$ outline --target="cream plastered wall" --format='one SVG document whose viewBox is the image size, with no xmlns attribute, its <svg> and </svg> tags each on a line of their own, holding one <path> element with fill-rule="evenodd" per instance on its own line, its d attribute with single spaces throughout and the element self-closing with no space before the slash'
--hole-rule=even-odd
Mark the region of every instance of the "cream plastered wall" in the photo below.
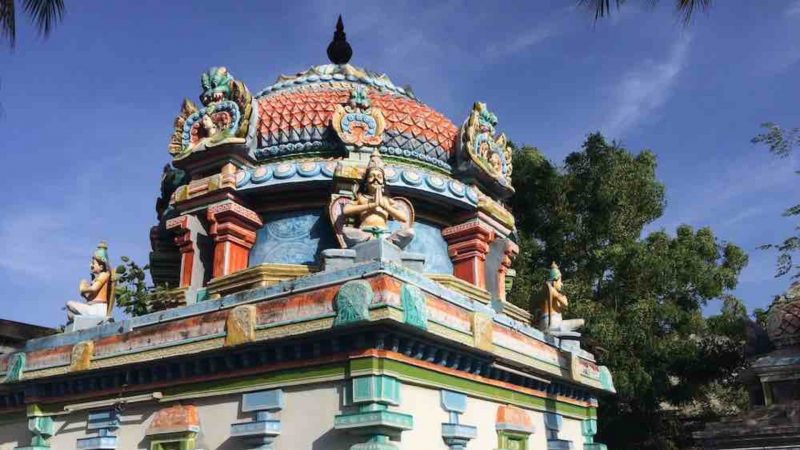
<svg viewBox="0 0 800 450">
<path fill-rule="evenodd" d="M 563 426 L 561 431 L 559 434 L 559 438 L 573 441 L 573 448 L 578 449 L 582 449 L 584 443 L 581 426 L 581 421 L 564 418 Z"/>
<path fill-rule="evenodd" d="M 284 429 L 275 442 L 276 449 L 303 449 L 316 450 L 346 448 L 357 441 L 341 432 L 333 430 L 333 421 L 341 406 L 341 388 L 336 384 L 324 384 L 299 388 L 291 387 L 284 389 L 286 408 L 276 414 Z M 240 450 L 244 445 L 240 440 L 230 438 L 230 424 L 251 421 L 254 413 L 241 413 L 240 408 L 241 394 L 187 400 L 184 403 L 198 406 L 201 431 L 197 440 L 197 448 L 207 450 Z M 144 435 L 155 411 L 167 404 L 138 403 L 126 408 L 121 418 L 121 426 L 117 433 L 119 450 L 149 449 L 149 440 Z M 96 435 L 86 431 L 86 411 L 56 418 L 56 435 L 50 441 L 52 450 L 74 450 L 77 439 Z M 11 450 L 16 444 L 7 447 Z"/>
<path fill-rule="evenodd" d="M 403 385 L 401 392 L 402 403 L 396 410 L 412 414 L 414 418 L 414 430 L 404 432 L 400 446 L 401 450 L 417 450 L 423 448 L 427 450 L 448 450 L 441 437 L 441 424 L 449 420 L 448 415 L 441 407 L 439 390 L 407 385 Z M 502 404 L 468 396 L 466 412 L 460 416 L 460 424 L 477 426 L 477 438 L 471 440 L 467 446 L 467 450 L 489 450 L 497 448 L 496 416 L 498 407 Z M 528 410 L 536 430 L 529 438 L 528 450 L 547 450 L 546 432 L 544 424 L 544 413 Z M 559 437 L 563 439 L 571 440 L 575 449 L 583 448 L 583 440 L 580 421 L 564 417 L 563 427 Z"/>
<path fill-rule="evenodd" d="M 423 388 L 404 384 L 401 388 L 401 403 L 399 407 L 391 409 L 413 415 L 414 429 L 402 433 L 402 441 L 397 443 L 400 450 L 449 450 L 441 437 L 441 424 L 448 421 L 448 415 L 440 406 L 440 394 L 438 390 Z M 486 447 L 473 447 L 477 449 Z"/>
<path fill-rule="evenodd" d="M 281 421 L 283 432 L 275 441 L 275 450 L 346 450 L 355 443 L 364 442 L 365 438 L 351 435 L 333 429 L 334 417 L 344 410 L 350 412 L 353 408 L 343 406 L 342 383 L 326 383 L 300 387 L 288 387 L 284 389 L 286 407 L 276 415 Z M 448 421 L 448 414 L 440 407 L 440 390 L 404 384 L 401 389 L 401 405 L 390 409 L 414 415 L 414 429 L 403 433 L 401 442 L 396 442 L 401 450 L 448 450 L 441 436 L 441 424 Z M 254 414 L 240 412 L 241 394 L 198 398 L 184 403 L 195 404 L 198 408 L 202 432 L 198 438 L 198 449 L 211 450 L 239 450 L 244 447 L 241 441 L 230 438 L 230 424 L 250 421 Z M 145 433 L 155 411 L 170 404 L 139 403 L 128 405 L 121 416 L 121 427 L 117 432 L 119 450 L 148 450 L 150 445 Z M 489 450 L 497 448 L 497 435 L 495 425 L 497 409 L 501 404 L 468 396 L 466 412 L 460 418 L 461 424 L 477 426 L 478 436 L 469 443 L 468 450 Z M 87 410 L 55 417 L 56 434 L 50 441 L 52 450 L 71 450 L 75 448 L 77 439 L 97 435 L 86 431 Z M 26 419 L 21 417 L 19 422 L 0 423 L 0 450 L 12 450 L 18 446 L 28 445 L 30 439 Z M 530 437 L 528 450 L 547 450 L 543 413 L 528 410 L 536 430 Z M 580 449 L 583 445 L 580 421 L 566 418 L 559 438 L 572 440 L 573 448 Z"/>
</svg>

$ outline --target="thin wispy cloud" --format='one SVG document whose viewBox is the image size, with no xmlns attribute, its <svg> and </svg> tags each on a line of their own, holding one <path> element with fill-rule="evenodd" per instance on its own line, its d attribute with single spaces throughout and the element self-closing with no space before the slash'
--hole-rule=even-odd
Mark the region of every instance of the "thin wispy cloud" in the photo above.
<svg viewBox="0 0 800 450">
<path fill-rule="evenodd" d="M 528 50 L 561 33 L 553 24 L 540 24 L 522 33 L 516 35 L 508 42 L 490 44 L 483 52 L 484 57 L 491 59 L 496 59 L 516 54 Z"/>
<path fill-rule="evenodd" d="M 580 17 L 575 4 L 555 11 L 536 23 L 522 22 L 524 29 L 520 30 L 509 27 L 506 31 L 506 38 L 494 39 L 481 51 L 482 57 L 490 60 L 494 60 L 511 57 L 528 51 L 570 31 L 575 31 L 577 26 L 575 22 Z"/>
<path fill-rule="evenodd" d="M 663 228 L 670 230 L 684 223 L 696 226 L 714 225 L 723 228 L 732 228 L 758 216 L 769 215 L 779 220 L 780 214 L 791 203 L 775 193 L 785 190 L 789 191 L 798 178 L 793 168 L 797 163 L 797 157 L 792 157 L 788 160 L 780 160 L 771 157 L 765 152 L 753 151 L 753 152 L 722 164 L 717 163 L 715 171 L 708 171 L 712 176 L 684 185 L 683 190 L 671 199 L 677 207 L 668 207 L 665 216 L 650 228 Z"/>
<path fill-rule="evenodd" d="M 786 9 L 784 12 L 785 17 L 800 17 L 800 0 L 799 1 L 795 1 L 790 4 Z"/>
<path fill-rule="evenodd" d="M 682 36 L 677 42 L 672 45 L 666 58 L 660 61 L 647 61 L 625 74 L 614 90 L 614 99 L 608 116 L 601 127 L 601 131 L 611 137 L 620 137 L 656 112 L 664 105 L 671 95 L 677 78 L 685 67 L 689 52 L 691 38 L 688 34 Z"/>
</svg>

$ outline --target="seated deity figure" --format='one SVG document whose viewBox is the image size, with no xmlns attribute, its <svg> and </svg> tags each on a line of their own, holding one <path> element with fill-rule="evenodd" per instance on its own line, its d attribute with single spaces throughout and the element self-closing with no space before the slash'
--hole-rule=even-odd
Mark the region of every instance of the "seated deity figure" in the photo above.
<svg viewBox="0 0 800 450">
<path fill-rule="evenodd" d="M 107 246 L 106 242 L 101 242 L 93 254 L 90 263 L 91 281 L 81 280 L 79 286 L 79 292 L 86 302 L 74 301 L 67 301 L 66 306 L 69 322 L 72 322 L 76 316 L 106 317 L 108 314 L 108 306 L 112 293 L 112 274 L 110 264 L 108 257 Z"/>
<path fill-rule="evenodd" d="M 414 230 L 410 227 L 407 211 L 403 208 L 385 192 L 385 180 L 384 165 L 379 154 L 376 150 L 370 158 L 363 183 L 354 200 L 344 206 L 342 213 L 346 216 L 355 218 L 355 226 L 343 226 L 342 233 L 346 242 L 349 247 L 373 239 L 380 239 L 385 233 L 389 235 L 387 240 L 403 250 L 414 238 Z M 388 229 L 388 220 L 395 220 L 403 223 L 402 228 L 390 234 Z"/>
<path fill-rule="evenodd" d="M 562 319 L 562 312 L 568 305 L 568 300 L 566 295 L 561 292 L 563 287 L 562 276 L 558 267 L 554 261 L 551 265 L 548 279 L 541 290 L 533 299 L 533 304 L 535 316 L 540 330 L 554 334 L 575 333 L 576 330 L 584 325 L 584 319 L 574 319 L 566 320 Z"/>
</svg>

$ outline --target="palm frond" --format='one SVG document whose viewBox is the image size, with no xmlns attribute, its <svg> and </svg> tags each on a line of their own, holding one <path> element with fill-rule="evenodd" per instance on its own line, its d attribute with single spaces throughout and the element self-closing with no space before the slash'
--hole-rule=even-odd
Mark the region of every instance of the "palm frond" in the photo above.
<svg viewBox="0 0 800 450">
<path fill-rule="evenodd" d="M 47 37 L 55 26 L 62 18 L 65 10 L 63 0 L 23 0 L 23 7 L 26 13 L 34 23 L 42 36 Z"/>
<path fill-rule="evenodd" d="M 595 21 L 611 15 L 614 5 L 618 10 L 627 0 L 577 0 L 578 4 L 586 7 L 594 12 Z M 675 0 L 675 6 L 676 10 L 682 17 L 683 22 L 687 24 L 690 22 L 695 12 L 699 9 L 705 11 L 711 8 L 712 0 Z M 653 6 L 659 0 L 645 0 Z"/>
<path fill-rule="evenodd" d="M 595 20 L 611 15 L 612 4 L 612 0 L 578 0 L 578 4 L 586 7 L 589 9 L 594 11 Z M 614 0 L 613 2 L 619 10 L 620 6 L 627 0 Z"/>
<path fill-rule="evenodd" d="M 14 47 L 16 38 L 15 11 L 15 7 L 14 0 L 0 0 L 0 34 L 3 38 L 8 39 L 12 48 Z"/>
<path fill-rule="evenodd" d="M 696 10 L 700 9 L 706 12 L 711 6 L 713 0 L 676 0 L 676 10 L 682 17 L 684 24 L 688 24 L 691 20 Z"/>
</svg>

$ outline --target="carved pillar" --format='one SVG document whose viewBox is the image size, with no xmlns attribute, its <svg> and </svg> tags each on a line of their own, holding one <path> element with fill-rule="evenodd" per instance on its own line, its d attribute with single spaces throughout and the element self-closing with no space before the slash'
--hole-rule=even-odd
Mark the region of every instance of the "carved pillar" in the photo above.
<svg viewBox="0 0 800 450">
<path fill-rule="evenodd" d="M 509 239 L 505 239 L 502 257 L 499 267 L 498 266 L 496 277 L 497 295 L 500 300 L 505 301 L 507 293 L 506 286 L 506 276 L 512 265 L 513 261 L 519 253 L 519 246 Z"/>
<path fill-rule="evenodd" d="M 210 234 L 214 240 L 213 277 L 217 278 L 247 268 L 249 252 L 256 240 L 256 232 L 263 224 L 257 213 L 233 202 L 227 202 L 209 207 L 207 215 L 210 225 Z"/>
<path fill-rule="evenodd" d="M 191 284 L 192 276 L 192 272 L 194 265 L 194 260 L 196 252 L 194 246 L 191 236 L 191 231 L 189 225 L 189 216 L 180 216 L 180 217 L 169 219 L 166 224 L 166 228 L 175 234 L 174 241 L 180 252 L 181 258 L 179 282 L 179 287 L 186 287 Z"/>
<path fill-rule="evenodd" d="M 396 378 L 383 375 L 368 375 L 351 379 L 349 406 L 358 406 L 357 412 L 350 412 L 337 415 L 334 419 L 334 429 L 343 430 L 355 435 L 367 437 L 368 441 L 350 446 L 348 450 L 397 450 L 398 446 L 392 441 L 400 441 L 402 432 L 412 430 L 414 422 L 412 415 L 388 409 L 390 405 L 400 406 L 400 393 L 401 383 Z"/>
<path fill-rule="evenodd" d="M 489 249 L 489 244 L 494 240 L 495 234 L 494 230 L 488 226 L 478 221 L 472 221 L 450 227 L 442 230 L 442 235 L 448 243 L 448 252 L 454 267 L 454 276 L 473 284 L 482 289 L 486 288 L 485 271 L 485 262 Z"/>
<path fill-rule="evenodd" d="M 31 434 L 31 441 L 29 446 L 22 446 L 14 447 L 14 450 L 51 450 L 49 440 L 56 432 L 53 417 L 44 415 L 39 406 L 35 404 L 28 405 L 28 429 Z"/>
<path fill-rule="evenodd" d="M 563 418 L 561 414 L 546 412 L 544 415 L 544 421 L 545 425 L 548 450 L 553 450 L 572 449 L 573 447 L 572 441 L 560 438 L 559 435 L 563 427 Z"/>
<path fill-rule="evenodd" d="M 441 390 L 441 405 L 444 410 L 448 412 L 449 417 L 449 421 L 442 424 L 442 438 L 450 450 L 465 450 L 469 441 L 477 437 L 477 427 L 470 425 L 465 425 L 460 422 L 460 416 L 465 412 L 467 405 L 467 396 L 464 394 L 445 390 Z"/>
<path fill-rule="evenodd" d="M 273 450 L 273 442 L 281 433 L 281 421 L 275 414 L 285 407 L 284 392 L 280 388 L 266 391 L 252 392 L 243 394 L 241 408 L 243 413 L 252 412 L 256 413 L 250 422 L 231 424 L 231 436 L 243 442 L 249 449 L 258 450 Z"/>
</svg>

